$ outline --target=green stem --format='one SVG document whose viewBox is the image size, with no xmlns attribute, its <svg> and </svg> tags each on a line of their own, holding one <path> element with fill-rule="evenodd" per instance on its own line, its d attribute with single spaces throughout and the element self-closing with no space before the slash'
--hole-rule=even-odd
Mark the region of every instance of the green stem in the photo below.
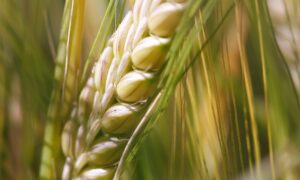
<svg viewBox="0 0 300 180">
<path fill-rule="evenodd" d="M 72 103 L 77 95 L 77 91 L 72 91 L 76 88 L 77 90 L 81 56 L 82 38 L 83 27 L 84 5 L 84 0 L 66 0 L 62 22 L 60 41 L 58 48 L 58 53 L 56 59 L 56 64 L 54 78 L 54 86 L 49 107 L 44 139 L 44 145 L 42 151 L 42 156 L 39 175 L 40 179 L 58 179 L 58 173 L 59 175 L 62 168 L 60 168 L 62 163 L 60 157 L 60 138 L 62 125 L 68 116 Z"/>
</svg>

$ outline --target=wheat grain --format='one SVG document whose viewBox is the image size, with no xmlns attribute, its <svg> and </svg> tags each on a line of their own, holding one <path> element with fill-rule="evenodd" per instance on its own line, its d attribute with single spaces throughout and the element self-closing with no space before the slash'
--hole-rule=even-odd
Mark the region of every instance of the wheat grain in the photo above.
<svg viewBox="0 0 300 180">
<path fill-rule="evenodd" d="M 86 169 L 74 180 L 80 180 L 84 179 L 85 180 L 92 180 L 96 179 L 99 180 L 103 180 L 112 179 L 113 175 L 115 170 L 112 168 L 106 169 L 98 168 L 95 168 L 91 169 Z"/>
<path fill-rule="evenodd" d="M 137 0 L 132 2 L 132 10 L 128 12 L 120 25 L 109 41 L 101 56 L 94 66 L 93 72 L 88 80 L 86 85 L 81 92 L 79 99 L 78 108 L 75 108 L 70 120 L 66 123 L 62 137 L 62 146 L 64 154 L 67 158 L 62 177 L 64 179 L 111 179 L 114 172 L 114 168 L 118 161 L 127 142 L 126 138 L 129 137 L 140 121 L 148 104 L 147 101 L 153 94 L 157 90 L 156 85 L 159 76 L 157 72 L 165 61 L 165 58 L 170 38 L 175 31 L 185 6 L 185 0 L 174 0 L 167 2 L 160 0 Z"/>
<path fill-rule="evenodd" d="M 131 56 L 133 65 L 137 68 L 143 70 L 155 70 L 159 69 L 164 62 L 167 46 L 169 42 L 169 38 L 161 38 L 153 36 L 152 36 L 144 38 L 144 39 L 137 45 L 133 51 Z"/>
</svg>

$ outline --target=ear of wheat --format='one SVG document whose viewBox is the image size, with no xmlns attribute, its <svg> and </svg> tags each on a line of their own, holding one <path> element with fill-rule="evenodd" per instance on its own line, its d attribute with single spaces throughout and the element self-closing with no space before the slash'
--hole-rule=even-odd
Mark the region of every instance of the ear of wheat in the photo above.
<svg viewBox="0 0 300 180">
<path fill-rule="evenodd" d="M 162 0 L 137 0 L 132 2 L 132 10 L 129 11 L 116 31 L 108 42 L 99 59 L 94 66 L 92 73 L 85 86 L 80 93 L 78 107 L 74 109 L 65 125 L 62 136 L 62 147 L 66 160 L 62 176 L 63 179 L 110 179 L 113 177 L 116 165 L 120 158 L 129 137 L 138 124 L 149 104 L 148 100 L 157 89 L 157 83 L 159 76 L 159 72 L 164 62 L 171 36 L 175 31 L 183 11 L 186 4 L 186 0 L 170 0 L 166 2 Z"/>
</svg>

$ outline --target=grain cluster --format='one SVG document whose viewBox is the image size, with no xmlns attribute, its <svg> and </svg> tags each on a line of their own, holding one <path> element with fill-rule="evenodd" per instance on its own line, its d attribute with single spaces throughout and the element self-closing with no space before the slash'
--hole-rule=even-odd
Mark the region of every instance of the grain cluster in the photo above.
<svg viewBox="0 0 300 180">
<path fill-rule="evenodd" d="M 143 116 L 148 105 L 148 100 L 157 89 L 157 84 L 159 76 L 159 71 L 165 62 L 171 37 L 175 32 L 186 4 L 186 0 L 136 0 L 131 2 L 133 8 L 128 11 L 123 20 L 115 32 L 109 40 L 106 47 L 95 64 L 92 73 L 80 94 L 78 106 L 73 109 L 69 119 L 65 125 L 62 136 L 62 149 L 66 159 L 62 177 L 64 179 L 111 179 L 114 174 L 116 166 L 126 145 L 128 139 L 137 126 Z"/>
</svg>

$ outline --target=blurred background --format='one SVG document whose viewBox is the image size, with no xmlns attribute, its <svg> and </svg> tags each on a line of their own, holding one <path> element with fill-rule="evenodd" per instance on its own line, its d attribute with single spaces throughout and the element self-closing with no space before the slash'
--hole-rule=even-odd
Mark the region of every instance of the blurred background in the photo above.
<svg viewBox="0 0 300 180">
<path fill-rule="evenodd" d="M 220 0 L 210 10 L 211 15 L 205 24 L 196 24 L 201 30 L 196 37 L 200 44 L 207 43 L 200 56 L 178 84 L 166 110 L 139 146 L 134 158 L 126 167 L 123 179 L 233 179 L 277 179 L 296 180 L 300 179 L 300 46 L 300 0 L 266 0 L 258 1 Z M 64 6 L 64 0 L 0 0 L 0 179 L 38 179 L 47 113 L 54 81 L 54 71 Z M 84 28 L 81 60 L 83 65 L 87 58 L 108 4 L 109 0 L 86 0 L 85 3 Z M 201 19 L 203 11 L 196 18 Z M 213 33 L 217 27 L 217 33 Z"/>
</svg>

